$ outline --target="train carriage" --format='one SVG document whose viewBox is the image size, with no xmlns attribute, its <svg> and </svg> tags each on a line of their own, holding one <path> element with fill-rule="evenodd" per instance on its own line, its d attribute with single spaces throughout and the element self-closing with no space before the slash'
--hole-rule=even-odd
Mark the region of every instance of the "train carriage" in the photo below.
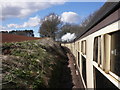
<svg viewBox="0 0 120 90">
<path fill-rule="evenodd" d="M 104 4 L 91 21 L 87 26 L 84 31 L 79 37 L 72 42 L 61 44 L 64 46 L 68 47 L 71 51 L 75 57 L 77 66 L 80 77 L 81 76 L 83 84 L 85 88 L 111 88 L 120 89 L 120 2 L 108 2 Z"/>
</svg>

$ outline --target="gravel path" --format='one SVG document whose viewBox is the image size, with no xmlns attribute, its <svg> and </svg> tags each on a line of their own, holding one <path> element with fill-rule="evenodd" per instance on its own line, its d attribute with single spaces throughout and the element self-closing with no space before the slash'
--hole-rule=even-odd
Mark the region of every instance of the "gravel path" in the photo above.
<svg viewBox="0 0 120 90">
<path fill-rule="evenodd" d="M 64 64 L 62 77 L 61 82 L 62 83 L 61 87 L 64 88 L 70 88 L 71 90 L 75 88 L 79 89 L 79 90 L 83 89 L 81 90 L 84 90 L 83 87 L 82 81 L 80 76 L 76 75 L 76 71 L 75 67 L 74 63 L 75 65 L 75 61 L 72 54 L 71 53 L 67 53 L 68 59 L 68 61 L 67 59 L 65 64 Z"/>
</svg>

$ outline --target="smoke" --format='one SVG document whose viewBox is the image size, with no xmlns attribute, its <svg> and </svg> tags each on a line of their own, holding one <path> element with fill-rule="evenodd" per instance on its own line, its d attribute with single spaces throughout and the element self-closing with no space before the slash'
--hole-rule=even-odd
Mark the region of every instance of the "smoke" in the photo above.
<svg viewBox="0 0 120 90">
<path fill-rule="evenodd" d="M 68 41 L 66 42 L 73 41 L 76 37 L 75 33 L 71 34 L 72 33 L 68 33 L 64 35 L 61 37 L 61 39 L 63 42 Z"/>
</svg>

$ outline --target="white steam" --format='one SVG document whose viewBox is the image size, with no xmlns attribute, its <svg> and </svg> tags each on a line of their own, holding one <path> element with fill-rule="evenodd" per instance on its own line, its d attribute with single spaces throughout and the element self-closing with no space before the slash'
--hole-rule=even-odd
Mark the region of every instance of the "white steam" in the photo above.
<svg viewBox="0 0 120 90">
<path fill-rule="evenodd" d="M 74 40 L 76 37 L 75 33 L 71 34 L 72 33 L 68 33 L 64 35 L 61 37 L 61 39 L 63 42 L 67 41 L 68 42 Z"/>
</svg>

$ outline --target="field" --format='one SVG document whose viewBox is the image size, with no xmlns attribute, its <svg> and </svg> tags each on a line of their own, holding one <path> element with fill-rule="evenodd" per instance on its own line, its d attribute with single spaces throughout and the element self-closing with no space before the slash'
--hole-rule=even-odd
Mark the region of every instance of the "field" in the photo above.
<svg viewBox="0 0 120 90">
<path fill-rule="evenodd" d="M 30 40 L 35 40 L 40 39 L 42 38 L 29 37 L 19 35 L 15 35 L 11 34 L 0 33 L 0 40 L 1 38 L 0 43 L 3 43 L 8 42 L 6 43 L 13 42 L 18 42 Z"/>
</svg>

